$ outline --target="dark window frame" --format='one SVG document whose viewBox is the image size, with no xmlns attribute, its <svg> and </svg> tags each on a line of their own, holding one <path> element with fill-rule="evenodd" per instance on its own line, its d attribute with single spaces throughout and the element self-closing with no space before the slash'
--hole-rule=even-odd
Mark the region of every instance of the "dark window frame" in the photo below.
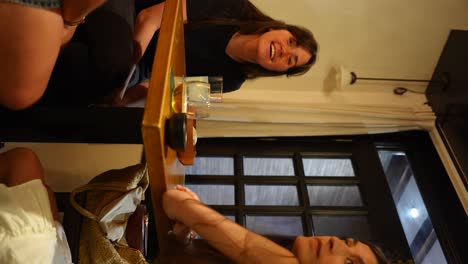
<svg viewBox="0 0 468 264">
<path fill-rule="evenodd" d="M 210 149 L 210 155 L 219 156 L 233 156 L 235 176 L 222 176 L 224 181 L 231 177 L 231 182 L 235 184 L 236 202 L 236 207 L 216 206 L 212 207 L 223 213 L 229 213 L 236 216 L 236 220 L 240 225 L 245 225 L 245 220 L 243 216 L 247 213 L 267 214 L 295 214 L 302 209 L 301 215 L 305 218 L 309 217 L 313 214 L 326 214 L 331 212 L 348 214 L 352 212 L 370 216 L 370 222 L 380 217 L 382 223 L 385 216 L 392 213 L 397 217 L 396 208 L 381 208 L 380 202 L 372 202 L 361 208 L 340 208 L 336 211 L 326 208 L 310 207 L 306 188 L 308 183 L 318 184 L 335 183 L 342 184 L 346 181 L 350 184 L 365 184 L 360 188 L 361 196 L 385 198 L 388 202 L 393 201 L 388 186 L 382 190 L 372 190 L 372 184 L 382 184 L 385 179 L 377 152 L 378 149 L 397 149 L 405 152 L 413 168 L 417 182 L 433 224 L 449 263 L 462 263 L 467 259 L 467 253 L 463 251 L 463 242 L 467 234 L 466 215 L 437 154 L 428 133 L 423 131 L 411 131 L 395 133 L 373 135 L 330 137 L 332 136 L 316 137 L 253 138 L 234 138 L 200 139 L 197 148 L 198 155 L 204 155 Z M 243 206 L 244 189 L 236 187 L 246 183 L 260 183 L 270 179 L 276 183 L 290 183 L 297 185 L 300 206 L 291 209 L 287 209 L 275 206 Z M 367 180 L 357 179 L 353 177 L 305 177 L 302 170 L 297 168 L 303 166 L 301 157 L 344 157 L 346 153 L 353 157 L 352 162 L 354 172 Z M 296 176 L 243 176 L 242 160 L 243 156 L 270 156 L 273 148 L 278 155 L 285 155 L 292 157 Z M 400 247 L 401 241 L 406 241 L 402 232 L 398 235 L 382 225 L 377 232 L 379 237 L 394 237 L 384 241 L 383 245 L 393 249 Z M 306 220 L 303 224 L 305 235 L 312 235 L 313 225 Z M 205 180 L 221 180 L 216 177 L 210 176 L 197 176 L 196 182 L 201 182 Z M 402 258 L 409 258 L 410 253 L 404 249 L 396 253 Z M 398 219 L 385 222 L 388 225 L 400 224 Z M 254 150 L 260 144 L 268 150 L 262 151 Z M 448 197 L 444 197 L 439 193 L 434 193 L 436 189 L 445 192 Z M 305 145 L 306 149 L 311 146 L 313 150 L 302 151 Z M 194 180 L 192 176 L 187 176 L 187 182 Z M 233 149 L 242 149 L 232 153 Z M 427 163 L 433 166 L 427 169 Z M 454 224 L 461 228 L 454 229 Z M 434 186 L 434 178 L 438 184 Z M 364 203 L 370 201 L 363 199 Z"/>
</svg>

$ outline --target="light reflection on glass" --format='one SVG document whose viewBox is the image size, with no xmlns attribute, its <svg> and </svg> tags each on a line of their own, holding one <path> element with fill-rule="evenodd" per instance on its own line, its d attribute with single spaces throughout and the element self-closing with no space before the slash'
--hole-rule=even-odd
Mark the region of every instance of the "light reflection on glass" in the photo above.
<svg viewBox="0 0 468 264">
<path fill-rule="evenodd" d="M 447 263 L 428 213 L 416 182 L 409 162 L 404 152 L 400 151 L 393 151 L 379 150 L 379 157 L 386 176 L 387 181 L 392 194 L 393 199 L 396 206 L 401 223 L 413 257 L 416 264 L 437 263 L 442 264 Z M 432 262 L 435 258 L 439 262 Z"/>
</svg>

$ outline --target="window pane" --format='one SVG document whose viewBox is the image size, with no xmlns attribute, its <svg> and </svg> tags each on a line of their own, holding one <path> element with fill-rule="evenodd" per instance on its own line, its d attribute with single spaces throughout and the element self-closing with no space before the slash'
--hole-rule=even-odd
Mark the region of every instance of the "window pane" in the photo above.
<svg viewBox="0 0 468 264">
<path fill-rule="evenodd" d="M 294 206 L 299 205 L 298 198 L 297 190 L 296 186 L 290 186 L 268 185 L 245 185 L 245 199 L 246 205 L 269 205 L 290 206 Z"/>
<path fill-rule="evenodd" d="M 404 151 L 394 151 L 378 150 L 379 156 L 395 204 L 398 212 L 399 218 L 401 223 L 412 254 L 416 264 L 425 263 L 424 261 L 429 259 L 438 261 L 432 263 L 447 263 L 444 255 L 442 251 L 436 234 L 421 195 L 410 164 Z"/>
<path fill-rule="evenodd" d="M 186 175 L 217 175 L 230 176 L 234 175 L 234 163 L 233 158 L 227 157 L 196 157 L 195 160 L 194 165 L 190 166 L 186 166 Z"/>
<path fill-rule="evenodd" d="M 295 176 L 293 165 L 293 160 L 290 158 L 250 158 L 244 157 L 243 161 L 244 167 L 244 175 L 249 176 Z"/>
<path fill-rule="evenodd" d="M 343 159 L 321 158 L 302 158 L 303 163 L 305 176 L 328 177 L 351 177 L 355 176 L 351 161 L 350 159 Z"/>
<path fill-rule="evenodd" d="M 443 264 L 447 263 L 447 262 L 445 258 L 440 244 L 438 240 L 433 244 L 433 245 L 426 256 L 424 258 L 422 262 L 424 264 L 429 264 L 434 263 Z"/>
<path fill-rule="evenodd" d="M 222 185 L 190 184 L 186 184 L 186 188 L 187 187 L 197 194 L 202 202 L 206 204 L 213 205 L 234 205 L 234 185 Z"/>
<path fill-rule="evenodd" d="M 309 201 L 311 206 L 361 206 L 363 205 L 361 197 L 358 186 L 335 186 L 313 185 L 308 185 L 307 188 L 309 197 Z"/>
<path fill-rule="evenodd" d="M 234 222 L 236 222 L 235 216 L 233 215 L 224 215 L 225 217 L 233 221 Z"/>
<path fill-rule="evenodd" d="M 257 233 L 265 235 L 273 235 L 294 236 L 303 235 L 303 230 L 301 218 L 300 216 L 246 216 L 246 227 L 251 230 Z"/>
<path fill-rule="evenodd" d="M 349 237 L 364 240 L 372 240 L 368 220 L 366 216 L 334 216 L 329 215 L 325 216 L 320 215 L 313 215 L 312 218 L 314 229 L 314 234 L 317 236 L 328 236 Z"/>
</svg>

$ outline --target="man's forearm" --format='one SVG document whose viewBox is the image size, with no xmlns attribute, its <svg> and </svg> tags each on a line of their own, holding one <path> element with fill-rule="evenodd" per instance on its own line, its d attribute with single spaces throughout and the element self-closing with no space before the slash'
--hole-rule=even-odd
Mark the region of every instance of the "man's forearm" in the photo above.
<svg viewBox="0 0 468 264">
<path fill-rule="evenodd" d="M 222 215 L 197 201 L 187 199 L 177 208 L 176 219 L 192 229 L 200 235 L 212 246 L 231 259 L 239 263 L 272 263 L 272 261 L 276 263 L 297 263 L 296 259 L 290 251 L 278 245 L 264 237 L 250 231 L 226 218 Z"/>
</svg>

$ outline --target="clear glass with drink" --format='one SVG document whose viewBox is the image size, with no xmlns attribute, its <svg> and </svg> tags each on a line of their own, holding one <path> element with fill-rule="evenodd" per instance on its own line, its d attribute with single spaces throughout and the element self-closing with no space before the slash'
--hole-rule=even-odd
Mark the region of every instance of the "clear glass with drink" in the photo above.
<svg viewBox="0 0 468 264">
<path fill-rule="evenodd" d="M 182 111 L 187 113 L 189 118 L 199 119 L 208 117 L 211 103 L 221 103 L 223 95 L 223 80 L 222 76 L 193 76 L 189 77 L 184 77 L 179 80 L 179 85 L 174 89 L 173 96 L 173 108 L 175 112 Z"/>
</svg>

